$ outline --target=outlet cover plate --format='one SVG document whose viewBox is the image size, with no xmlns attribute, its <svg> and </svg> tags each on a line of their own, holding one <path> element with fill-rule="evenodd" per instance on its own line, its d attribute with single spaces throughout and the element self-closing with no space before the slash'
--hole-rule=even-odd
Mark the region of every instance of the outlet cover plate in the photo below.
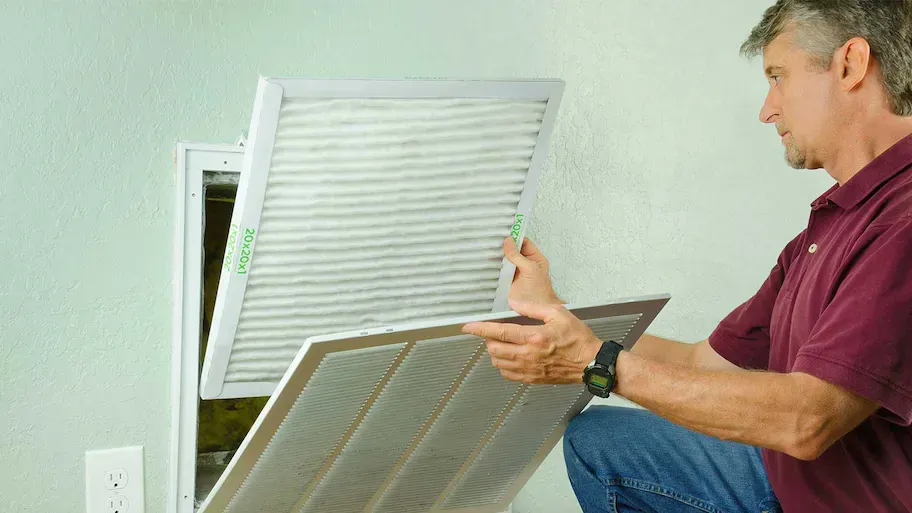
<svg viewBox="0 0 912 513">
<path fill-rule="evenodd" d="M 127 507 L 119 513 L 144 513 L 144 491 L 143 446 L 132 446 L 114 449 L 86 451 L 85 461 L 86 465 L 86 513 L 109 513 L 110 499 L 122 497 Z M 117 500 L 118 505 L 122 501 Z"/>
</svg>

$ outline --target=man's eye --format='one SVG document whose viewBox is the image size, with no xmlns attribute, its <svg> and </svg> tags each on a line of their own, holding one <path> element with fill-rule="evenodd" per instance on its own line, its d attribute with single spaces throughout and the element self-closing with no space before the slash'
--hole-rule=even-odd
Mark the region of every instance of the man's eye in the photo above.
<svg viewBox="0 0 912 513">
<path fill-rule="evenodd" d="M 779 84 L 781 77 L 779 76 L 772 76 L 771 78 L 774 82 L 775 84 Z"/>
</svg>

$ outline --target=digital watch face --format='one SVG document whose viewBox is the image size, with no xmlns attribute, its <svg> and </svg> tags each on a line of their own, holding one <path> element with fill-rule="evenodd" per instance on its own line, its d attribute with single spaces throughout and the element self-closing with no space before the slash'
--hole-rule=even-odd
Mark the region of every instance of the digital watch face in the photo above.
<svg viewBox="0 0 912 513">
<path fill-rule="evenodd" d="M 613 379 L 608 373 L 608 369 L 601 367 L 597 367 L 590 370 L 586 377 L 586 384 L 589 391 L 591 394 L 601 397 L 608 397 L 613 384 Z"/>
<path fill-rule="evenodd" d="M 608 377 L 595 374 L 591 374 L 589 380 L 589 384 L 602 390 L 608 389 L 609 381 Z"/>
</svg>

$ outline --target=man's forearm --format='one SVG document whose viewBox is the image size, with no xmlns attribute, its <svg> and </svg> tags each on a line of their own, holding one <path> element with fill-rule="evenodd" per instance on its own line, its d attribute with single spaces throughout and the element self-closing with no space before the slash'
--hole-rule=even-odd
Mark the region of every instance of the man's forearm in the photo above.
<svg viewBox="0 0 912 513">
<path fill-rule="evenodd" d="M 661 338 L 653 335 L 643 334 L 633 347 L 631 351 L 635 354 L 654 360 L 667 363 L 671 363 L 679 365 L 690 365 L 691 357 L 694 345 Z"/>
<path fill-rule="evenodd" d="M 676 423 L 696 431 L 725 440 L 731 440 L 801 456 L 803 440 L 813 438 L 816 429 L 815 418 L 803 414 L 801 387 L 796 384 L 794 375 L 762 372 L 722 371 L 709 371 L 668 364 L 625 351 L 617 360 L 618 387 L 616 393 Z"/>
</svg>

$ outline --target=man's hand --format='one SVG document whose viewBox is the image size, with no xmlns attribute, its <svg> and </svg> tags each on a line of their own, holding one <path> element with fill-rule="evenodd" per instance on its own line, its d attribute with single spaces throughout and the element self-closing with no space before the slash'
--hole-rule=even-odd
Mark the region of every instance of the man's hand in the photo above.
<svg viewBox="0 0 912 513">
<path fill-rule="evenodd" d="M 581 383 L 584 370 L 595 357 L 602 344 L 586 324 L 560 305 L 549 305 L 510 300 L 511 308 L 522 315 L 544 321 L 544 326 L 522 326 L 514 324 L 486 322 L 466 324 L 462 332 L 484 338 L 492 362 L 506 379 L 529 384 L 535 383 L 552 384 Z"/>
<path fill-rule="evenodd" d="M 549 263 L 547 259 L 529 238 L 524 239 L 521 252 L 517 249 L 516 245 L 511 237 L 507 237 L 504 241 L 503 249 L 505 257 L 517 267 L 509 294 L 511 300 L 531 301 L 544 304 L 563 304 L 562 300 L 558 298 L 553 289 L 549 272 Z"/>
</svg>

